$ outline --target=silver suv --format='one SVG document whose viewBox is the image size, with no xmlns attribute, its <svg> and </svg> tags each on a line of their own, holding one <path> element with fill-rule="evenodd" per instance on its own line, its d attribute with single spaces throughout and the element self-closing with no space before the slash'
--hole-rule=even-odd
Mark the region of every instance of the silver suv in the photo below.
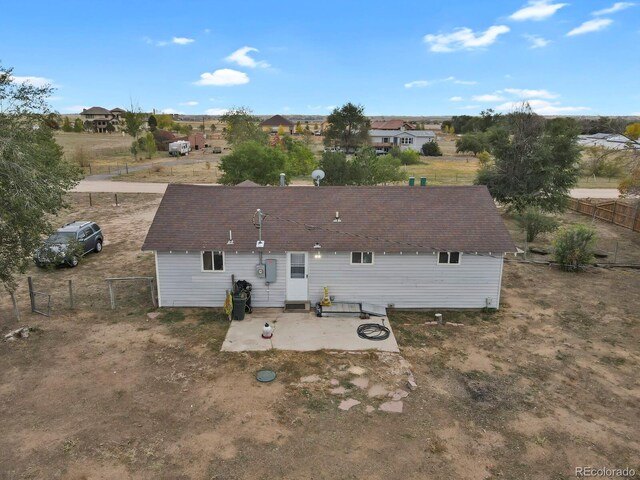
<svg viewBox="0 0 640 480">
<path fill-rule="evenodd" d="M 38 267 L 42 267 L 53 264 L 58 265 L 66 264 L 72 267 L 78 266 L 79 258 L 92 251 L 98 253 L 102 251 L 104 238 L 101 228 L 94 222 L 90 221 L 75 221 L 65 225 L 45 240 L 44 244 L 38 249 L 34 256 L 34 261 Z"/>
</svg>

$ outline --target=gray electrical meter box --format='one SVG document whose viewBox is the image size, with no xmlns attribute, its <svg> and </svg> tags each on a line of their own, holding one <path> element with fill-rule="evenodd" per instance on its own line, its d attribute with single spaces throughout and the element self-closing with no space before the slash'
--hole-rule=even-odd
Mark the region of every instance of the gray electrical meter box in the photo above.
<svg viewBox="0 0 640 480">
<path fill-rule="evenodd" d="M 263 264 L 259 264 L 257 265 L 256 266 L 256 276 L 259 278 L 265 278 L 265 265 Z"/>
<path fill-rule="evenodd" d="M 277 271 L 276 267 L 277 265 L 276 259 L 265 259 L 265 279 L 267 283 L 275 283 L 277 279 Z"/>
</svg>

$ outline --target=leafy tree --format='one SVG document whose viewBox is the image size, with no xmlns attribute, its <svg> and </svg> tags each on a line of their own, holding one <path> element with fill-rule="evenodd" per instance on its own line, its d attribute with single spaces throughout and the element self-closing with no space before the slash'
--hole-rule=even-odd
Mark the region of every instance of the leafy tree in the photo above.
<svg viewBox="0 0 640 480">
<path fill-rule="evenodd" d="M 157 123 L 156 128 L 164 130 L 168 130 L 172 129 L 173 123 L 174 123 L 172 114 L 157 114 L 155 116 Z"/>
<path fill-rule="evenodd" d="M 402 150 L 398 147 L 393 147 L 389 153 L 393 157 L 399 160 L 402 165 L 415 165 L 420 163 L 420 158 L 419 153 L 411 149 Z"/>
<path fill-rule="evenodd" d="M 553 217 L 544 214 L 544 212 L 538 207 L 527 207 L 515 217 L 518 224 L 526 233 L 527 242 L 533 242 L 538 234 L 551 232 L 558 228 L 559 224 Z"/>
<path fill-rule="evenodd" d="M 625 155 L 618 150 L 608 149 L 596 146 L 584 147 L 581 166 L 583 175 L 589 176 L 618 177 L 623 173 L 623 156 Z"/>
<path fill-rule="evenodd" d="M 477 157 L 479 161 L 481 167 L 488 167 L 490 163 L 492 160 L 491 154 L 487 151 L 483 151 L 478 154 Z"/>
<path fill-rule="evenodd" d="M 585 134 L 606 133 L 623 133 L 625 129 L 625 123 L 623 119 L 600 116 L 596 119 L 582 119 L 580 123 L 581 133 Z"/>
<path fill-rule="evenodd" d="M 130 110 L 126 111 L 123 116 L 125 124 L 123 130 L 124 132 L 133 138 L 133 143 L 131 148 L 131 152 L 136 160 L 140 150 L 137 144 L 137 141 L 146 120 L 146 115 L 140 111 L 133 108 L 133 105 Z"/>
<path fill-rule="evenodd" d="M 324 152 L 322 155 L 319 168 L 325 172 L 325 177 L 322 182 L 324 185 L 348 185 L 352 184 L 350 163 L 347 159 L 346 154 L 342 152 Z"/>
<path fill-rule="evenodd" d="M 296 134 L 302 134 L 303 132 L 303 128 L 300 121 L 298 121 L 295 126 L 295 130 L 294 130 Z"/>
<path fill-rule="evenodd" d="M 324 144 L 328 146 L 335 145 L 342 147 L 347 154 L 354 151 L 359 147 L 369 142 L 369 137 L 370 121 L 364 114 L 364 107 L 359 105 L 355 105 L 349 102 L 340 108 L 335 108 L 327 119 L 329 125 L 325 132 Z"/>
<path fill-rule="evenodd" d="M 294 140 L 289 136 L 284 136 L 281 142 L 287 154 L 286 167 L 286 173 L 295 176 L 307 175 L 311 173 L 317 165 L 317 162 L 314 153 L 302 142 Z"/>
<path fill-rule="evenodd" d="M 441 123 L 441 130 L 446 133 L 450 133 L 448 131 L 451 126 L 452 126 L 452 122 L 450 120 L 446 120 Z"/>
<path fill-rule="evenodd" d="M 640 123 L 636 122 L 637 123 L 632 123 L 626 126 L 624 133 L 624 135 L 633 140 L 638 140 L 640 137 Z"/>
<path fill-rule="evenodd" d="M 94 130 L 92 121 L 86 120 L 83 125 L 84 130 L 87 131 L 92 131 Z"/>
<path fill-rule="evenodd" d="M 3 105 L 0 114 L 0 281 L 12 298 L 16 315 L 18 315 L 15 296 L 19 275 L 25 273 L 33 251 L 39 246 L 42 236 L 52 231 L 50 220 L 65 204 L 65 194 L 80 178 L 80 169 L 65 161 L 62 148 L 56 143 L 52 130 L 44 125 L 44 121 L 49 113 L 46 99 L 53 93 L 51 86 L 35 86 L 29 83 L 16 83 L 12 77 L 12 70 L 0 66 L 0 101 Z M 34 125 L 43 125 L 35 130 Z"/>
<path fill-rule="evenodd" d="M 110 122 L 108 122 L 106 126 L 106 130 L 108 133 L 112 133 L 116 130 L 115 129 L 114 125 Z"/>
<path fill-rule="evenodd" d="M 69 117 L 65 116 L 63 121 L 62 130 L 65 132 L 71 132 L 73 131 L 73 127 L 70 122 Z"/>
<path fill-rule="evenodd" d="M 277 135 L 281 137 L 282 137 L 285 135 L 286 131 L 285 127 L 283 125 L 279 125 L 277 131 Z"/>
<path fill-rule="evenodd" d="M 467 133 L 461 137 L 456 140 L 456 153 L 471 153 L 475 156 L 484 151 L 488 149 L 488 144 L 485 135 L 478 133 Z"/>
<path fill-rule="evenodd" d="M 210 127 L 211 132 L 214 133 L 216 132 L 217 128 L 215 124 L 216 123 L 212 123 Z"/>
<path fill-rule="evenodd" d="M 421 151 L 422 155 L 427 156 L 442 156 L 443 154 L 437 142 L 433 141 L 435 142 L 428 142 L 422 145 Z"/>
<path fill-rule="evenodd" d="M 556 260 L 564 270 L 574 271 L 583 268 L 593 257 L 596 240 L 596 233 L 594 229 L 585 225 L 578 224 L 571 227 L 566 227 L 560 230 L 554 242 L 554 252 Z"/>
<path fill-rule="evenodd" d="M 367 147 L 360 150 L 352 159 L 348 159 L 343 152 L 325 152 L 322 157 L 320 167 L 326 174 L 322 184 L 331 185 L 375 185 L 400 181 L 407 177 L 401 169 L 401 164 L 399 159 L 389 155 L 377 156 L 372 148 Z"/>
<path fill-rule="evenodd" d="M 158 125 L 158 121 L 156 117 L 152 114 L 148 117 L 148 119 L 147 121 L 150 131 L 153 132 L 157 129 Z"/>
<path fill-rule="evenodd" d="M 640 166 L 635 168 L 632 172 L 621 181 L 618 188 L 621 194 L 626 197 L 636 197 L 640 196 Z"/>
<path fill-rule="evenodd" d="M 51 129 L 52 130 L 58 130 L 60 129 L 60 125 L 61 119 L 60 115 L 54 112 L 52 112 L 47 115 L 46 116 L 43 122 L 46 127 Z"/>
<path fill-rule="evenodd" d="M 80 118 L 76 118 L 74 122 L 73 129 L 74 132 L 79 133 L 83 132 L 84 130 L 84 126 L 83 122 Z"/>
<path fill-rule="evenodd" d="M 569 195 L 569 191 L 577 182 L 579 171 L 578 163 L 580 151 L 576 141 L 577 131 L 575 123 L 569 119 L 559 118 L 548 121 L 533 112 L 527 103 L 507 116 L 503 126 L 493 129 L 489 137 L 489 142 L 495 162 L 479 170 L 475 183 L 486 185 L 494 198 L 498 201 L 517 211 L 521 211 L 528 206 L 537 206 L 546 211 L 559 211 L 564 207 Z"/>
<path fill-rule="evenodd" d="M 221 121 L 225 126 L 223 133 L 225 140 L 234 147 L 244 142 L 250 141 L 266 145 L 268 141 L 268 134 L 261 129 L 259 125 L 259 121 L 247 107 L 240 107 L 231 109 L 221 117 Z"/>
<path fill-rule="evenodd" d="M 146 153 L 147 159 L 151 159 L 153 155 L 157 152 L 157 148 L 155 138 L 152 132 L 148 132 L 144 138 L 144 149 Z"/>
<path fill-rule="evenodd" d="M 234 185 L 246 180 L 250 180 L 261 185 L 278 185 L 280 172 L 286 172 L 287 156 L 283 149 L 270 147 L 260 142 L 251 140 L 237 144 L 231 153 L 222 157 L 219 167 L 223 174 L 220 179 L 221 184 Z"/>
</svg>

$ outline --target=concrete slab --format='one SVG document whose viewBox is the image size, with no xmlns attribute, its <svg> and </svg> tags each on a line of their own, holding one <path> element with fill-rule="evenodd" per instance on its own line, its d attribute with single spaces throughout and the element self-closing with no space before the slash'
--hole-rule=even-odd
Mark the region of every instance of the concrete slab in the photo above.
<svg viewBox="0 0 640 480">
<path fill-rule="evenodd" d="M 381 404 L 379 407 L 379 410 L 392 413 L 402 413 L 403 409 L 403 402 L 401 401 L 392 401 Z"/>
<path fill-rule="evenodd" d="M 351 383 L 355 386 L 361 389 L 367 389 L 369 385 L 369 379 L 365 377 L 358 377 L 351 380 Z"/>
<path fill-rule="evenodd" d="M 372 350 L 390 352 L 400 352 L 392 331 L 388 339 L 381 341 L 374 341 L 362 339 L 358 336 L 356 331 L 358 326 L 366 321 L 351 317 L 316 317 L 312 312 L 291 312 L 285 313 L 275 308 L 265 309 L 254 309 L 253 313 L 245 316 L 245 320 L 232 322 L 222 347 L 222 351 L 262 351 L 272 349 L 299 351 L 336 350 L 355 351 Z M 262 327 L 266 321 L 274 327 L 273 337 L 269 340 L 261 339 Z M 389 322 L 385 320 L 385 325 L 389 327 Z"/>
</svg>

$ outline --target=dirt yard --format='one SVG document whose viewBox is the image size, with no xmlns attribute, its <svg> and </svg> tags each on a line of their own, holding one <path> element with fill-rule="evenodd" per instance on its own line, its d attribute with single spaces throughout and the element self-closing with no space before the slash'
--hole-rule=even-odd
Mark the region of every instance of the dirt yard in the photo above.
<svg viewBox="0 0 640 480">
<path fill-rule="evenodd" d="M 94 207 L 89 207 L 86 195 L 75 194 L 71 210 L 60 216 L 60 222 L 84 217 L 96 220 L 106 231 L 104 252 L 87 256 L 76 269 L 29 270 L 39 291 L 54 293 L 52 318 L 29 314 L 25 280 L 19 293 L 22 321 L 14 323 L 7 295 L 0 296 L 0 334 L 26 324 L 34 328 L 29 338 L 0 343 L 0 479 L 363 479 L 571 479 L 577 466 L 633 468 L 640 472 L 640 382 L 637 374 L 640 361 L 640 270 L 593 268 L 577 275 L 542 265 L 508 262 L 504 270 L 502 308 L 499 312 L 442 312 L 445 319 L 465 326 L 426 326 L 434 312 L 392 312 L 390 316 L 402 355 L 352 354 L 335 352 L 226 354 L 219 351 L 228 323 L 213 309 L 165 309 L 154 319 L 147 289 L 138 284 L 118 289 L 118 309 L 110 311 L 105 276 L 154 276 L 153 255 L 139 250 L 160 198 L 156 195 L 119 195 L 120 208 L 112 206 L 114 196 L 94 194 Z M 629 257 L 638 261 L 638 235 L 612 225 L 597 223 L 600 232 L 635 250 Z M 386 413 L 376 409 L 389 400 L 384 393 L 404 388 L 403 413 Z M 258 384 L 254 379 L 257 369 L 273 368 L 279 376 L 272 384 Z M 68 279 L 74 279 L 77 309 L 68 309 Z M 412 370 L 419 388 L 413 392 L 405 388 L 408 368 Z M 346 397 L 361 402 L 346 412 L 337 408 Z M 567 215 L 565 222 L 590 220 L 584 217 Z M 342 386 L 344 394 L 331 393 Z"/>
</svg>

